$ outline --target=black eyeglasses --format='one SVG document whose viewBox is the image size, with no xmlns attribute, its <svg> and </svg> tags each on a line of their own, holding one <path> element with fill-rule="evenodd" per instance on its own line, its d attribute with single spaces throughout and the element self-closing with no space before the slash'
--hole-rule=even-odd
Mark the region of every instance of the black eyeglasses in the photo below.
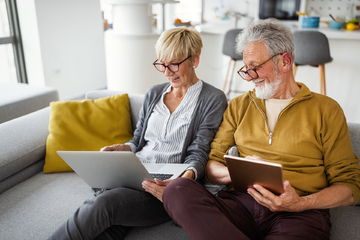
<svg viewBox="0 0 360 240">
<path fill-rule="evenodd" d="M 179 72 L 179 65 L 181 64 L 191 57 L 190 55 L 189 57 L 188 57 L 184 60 L 179 63 L 172 63 L 168 65 L 166 65 L 163 63 L 157 63 L 158 59 L 154 61 L 154 63 L 153 64 L 156 69 L 161 72 L 165 72 L 167 67 L 169 71 L 173 73 L 177 72 L 178 70 Z"/>
<path fill-rule="evenodd" d="M 257 66 L 251 69 L 245 70 L 247 71 L 241 70 L 243 69 L 247 66 L 244 65 L 239 71 L 236 72 L 240 75 L 241 79 L 242 77 L 245 81 L 246 79 L 246 74 L 247 74 L 252 78 L 249 80 L 256 79 L 259 77 L 257 71 L 258 67 L 259 68 L 267 62 L 274 58 L 276 56 L 284 54 L 282 53 L 278 53 L 280 54 L 276 54 L 264 62 Z"/>
</svg>

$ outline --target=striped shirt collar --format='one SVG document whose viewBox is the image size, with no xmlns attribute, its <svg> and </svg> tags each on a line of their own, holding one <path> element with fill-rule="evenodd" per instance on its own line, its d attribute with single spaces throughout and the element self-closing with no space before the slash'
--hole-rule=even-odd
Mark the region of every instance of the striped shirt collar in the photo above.
<svg viewBox="0 0 360 240">
<path fill-rule="evenodd" d="M 186 94 L 189 93 L 195 92 L 196 91 L 202 88 L 203 83 L 202 80 L 199 79 L 195 84 L 189 87 Z M 172 87 L 171 83 L 168 88 L 165 91 L 162 96 L 163 99 L 164 95 L 170 92 L 171 92 L 172 88 Z"/>
</svg>

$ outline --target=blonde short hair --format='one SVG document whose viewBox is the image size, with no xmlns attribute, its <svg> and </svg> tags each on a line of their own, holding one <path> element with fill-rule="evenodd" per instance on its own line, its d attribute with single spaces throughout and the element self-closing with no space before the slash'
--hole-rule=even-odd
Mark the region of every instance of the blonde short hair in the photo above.
<svg viewBox="0 0 360 240">
<path fill-rule="evenodd" d="M 195 57 L 198 52 L 199 56 L 201 53 L 201 49 L 203 45 L 202 40 L 198 32 L 193 28 L 179 27 L 169 29 L 163 32 L 159 38 L 157 42 L 155 47 L 158 60 L 163 61 L 165 60 L 170 61 L 174 59 L 180 60 L 187 57 L 192 56 L 188 60 L 189 64 L 191 64 L 191 60 Z"/>
</svg>

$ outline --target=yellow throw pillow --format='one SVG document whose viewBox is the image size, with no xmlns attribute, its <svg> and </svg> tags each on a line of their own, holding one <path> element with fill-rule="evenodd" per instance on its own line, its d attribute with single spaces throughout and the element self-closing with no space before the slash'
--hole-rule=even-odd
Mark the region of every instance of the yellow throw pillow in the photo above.
<svg viewBox="0 0 360 240">
<path fill-rule="evenodd" d="M 58 155 L 56 151 L 62 150 L 71 151 L 98 151 L 103 147 L 118 143 L 125 143 L 132 138 L 132 131 L 129 100 L 127 94 L 123 94 L 95 100 L 69 101 L 63 102 L 54 102 L 50 103 L 51 113 L 50 111 L 49 135 L 47 139 L 45 163 L 43 173 L 62 172 L 73 171 Z"/>
</svg>

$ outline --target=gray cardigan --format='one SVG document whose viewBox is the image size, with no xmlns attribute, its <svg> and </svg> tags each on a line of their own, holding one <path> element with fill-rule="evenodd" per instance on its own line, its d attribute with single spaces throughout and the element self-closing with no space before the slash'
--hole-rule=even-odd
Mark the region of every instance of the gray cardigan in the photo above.
<svg viewBox="0 0 360 240">
<path fill-rule="evenodd" d="M 220 90 L 207 83 L 203 82 L 203 86 L 196 106 L 192 115 L 192 117 L 182 150 L 181 157 L 181 162 L 187 164 L 196 169 L 198 176 L 198 181 L 203 179 L 210 149 L 210 145 L 215 135 L 222 120 L 223 114 L 227 106 L 227 100 L 225 94 Z M 163 92 L 169 87 L 170 83 L 164 83 L 153 86 L 147 90 L 142 107 L 139 114 L 139 120 L 136 126 L 133 139 L 128 142 L 132 143 L 137 146 L 136 151 L 140 151 L 145 146 L 146 142 L 144 138 L 149 118 L 155 105 L 160 99 Z"/>
</svg>

